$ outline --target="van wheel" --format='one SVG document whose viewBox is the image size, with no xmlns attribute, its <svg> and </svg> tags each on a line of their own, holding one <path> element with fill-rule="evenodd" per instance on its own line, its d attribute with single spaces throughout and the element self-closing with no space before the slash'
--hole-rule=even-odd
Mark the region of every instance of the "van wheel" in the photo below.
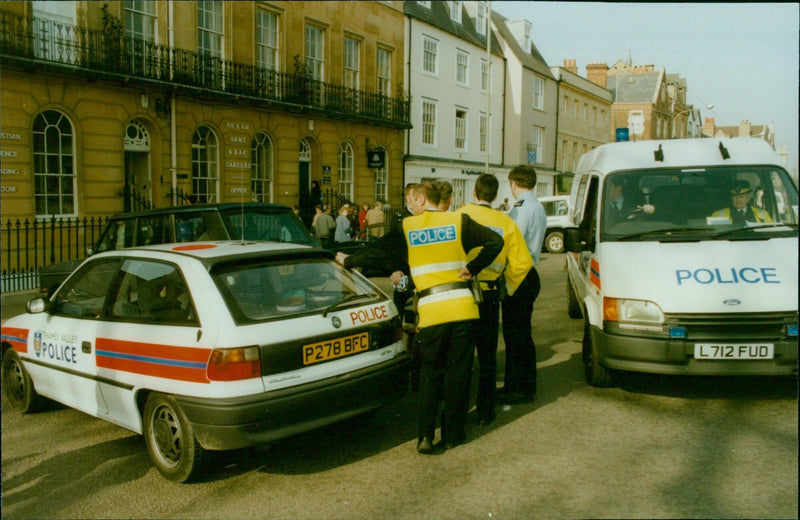
<svg viewBox="0 0 800 520">
<path fill-rule="evenodd" d="M 562 253 L 564 250 L 564 237 L 563 232 L 559 231 L 553 231 L 546 236 L 545 243 L 546 249 L 551 253 Z"/>
<path fill-rule="evenodd" d="M 10 406 L 14 410 L 23 413 L 28 413 L 37 411 L 41 406 L 44 399 L 35 392 L 33 383 L 22 362 L 17 352 L 10 348 L 4 354 L 2 360 L 2 392 Z"/>
<path fill-rule="evenodd" d="M 567 289 L 568 315 L 570 318 L 577 319 L 582 317 L 582 311 L 580 303 L 578 300 L 571 282 L 567 276 L 566 291 Z"/>
<path fill-rule="evenodd" d="M 192 427 L 173 397 L 154 393 L 148 397 L 144 411 L 144 436 L 148 453 L 159 472 L 170 481 L 185 482 L 197 476 L 199 472 L 204 451 L 194 436 Z"/>
<path fill-rule="evenodd" d="M 602 366 L 599 362 L 597 352 L 592 343 L 589 321 L 585 318 L 584 323 L 583 352 L 583 357 L 586 381 L 589 385 L 597 387 L 609 387 L 613 386 L 612 374 L 610 370 Z"/>
</svg>

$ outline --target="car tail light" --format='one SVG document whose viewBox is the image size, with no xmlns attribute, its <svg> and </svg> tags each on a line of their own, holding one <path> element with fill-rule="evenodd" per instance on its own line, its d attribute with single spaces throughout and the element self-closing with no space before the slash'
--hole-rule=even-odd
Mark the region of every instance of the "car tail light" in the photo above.
<svg viewBox="0 0 800 520">
<path fill-rule="evenodd" d="M 209 379 L 217 381 L 227 381 L 247 379 L 261 376 L 260 348 L 256 346 L 238 348 L 213 350 L 208 364 L 207 373 Z"/>
</svg>

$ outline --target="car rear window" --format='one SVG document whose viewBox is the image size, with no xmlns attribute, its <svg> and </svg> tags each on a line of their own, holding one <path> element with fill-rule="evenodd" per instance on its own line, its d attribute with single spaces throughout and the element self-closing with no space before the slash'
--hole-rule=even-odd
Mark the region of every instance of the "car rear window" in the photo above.
<svg viewBox="0 0 800 520">
<path fill-rule="evenodd" d="M 323 312 L 332 306 L 352 301 L 355 306 L 383 297 L 365 280 L 354 275 L 328 258 L 304 258 L 278 261 L 265 261 L 261 259 L 214 266 L 211 274 L 237 323 L 245 323 L 284 318 L 302 314 Z"/>
</svg>

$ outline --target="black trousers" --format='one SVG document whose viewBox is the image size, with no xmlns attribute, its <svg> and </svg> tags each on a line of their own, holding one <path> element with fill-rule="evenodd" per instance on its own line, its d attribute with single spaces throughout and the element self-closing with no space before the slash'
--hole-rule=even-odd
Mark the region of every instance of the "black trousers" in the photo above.
<svg viewBox="0 0 800 520">
<path fill-rule="evenodd" d="M 418 345 L 421 355 L 420 387 L 418 394 L 418 437 L 434 438 L 440 395 L 444 400 L 444 407 L 442 411 L 441 426 L 442 440 L 447 443 L 459 443 L 464 441 L 469 402 L 469 387 L 474 348 L 473 332 L 474 328 L 473 320 L 446 323 L 423 328 L 418 331 L 414 340 Z"/>
<path fill-rule="evenodd" d="M 536 353 L 535 346 L 532 336 L 532 315 L 534 303 L 540 291 L 540 281 L 536 268 L 531 268 L 525 279 L 514 294 L 505 298 L 502 303 L 503 319 L 503 332 L 506 356 L 505 365 L 505 378 L 504 391 L 518 393 L 528 397 L 536 393 Z"/>
<path fill-rule="evenodd" d="M 500 303 L 499 296 L 500 290 L 483 291 L 483 302 L 479 305 L 480 319 L 475 325 L 474 334 L 479 365 L 479 373 L 476 405 L 478 420 L 489 420 L 494 418 L 496 401 L 496 391 L 497 353 Z"/>
</svg>

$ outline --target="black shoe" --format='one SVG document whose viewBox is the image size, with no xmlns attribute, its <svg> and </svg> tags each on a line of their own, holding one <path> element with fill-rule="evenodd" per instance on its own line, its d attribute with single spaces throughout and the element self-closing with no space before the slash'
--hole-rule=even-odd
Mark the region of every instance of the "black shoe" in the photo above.
<svg viewBox="0 0 800 520">
<path fill-rule="evenodd" d="M 418 442 L 417 449 L 418 453 L 423 454 L 429 454 L 433 453 L 433 444 L 431 438 L 427 437 L 422 437 Z"/>
<path fill-rule="evenodd" d="M 492 423 L 495 419 L 495 415 L 494 414 L 492 415 L 487 417 L 483 417 L 478 419 L 478 426 L 483 427 L 487 426 Z"/>
<path fill-rule="evenodd" d="M 513 392 L 509 392 L 498 397 L 498 403 L 505 405 L 513 405 L 533 402 L 534 394 L 527 395 L 519 393 Z"/>
</svg>

